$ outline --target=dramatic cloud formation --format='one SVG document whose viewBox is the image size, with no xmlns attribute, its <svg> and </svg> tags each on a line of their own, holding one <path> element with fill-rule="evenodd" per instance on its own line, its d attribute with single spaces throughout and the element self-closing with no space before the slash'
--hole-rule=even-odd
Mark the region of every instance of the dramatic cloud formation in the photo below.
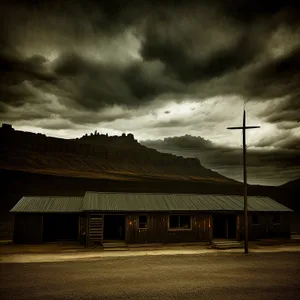
<svg viewBox="0 0 300 300">
<path fill-rule="evenodd" d="M 218 145 L 201 137 L 197 137 L 187 135 L 179 137 L 167 138 L 162 140 L 148 141 L 141 142 L 146 146 L 157 149 L 162 152 L 167 152 L 188 157 L 198 157 L 202 164 L 223 174 L 238 180 L 242 179 L 242 153 L 241 148 Z M 300 147 L 294 148 L 294 145 L 284 144 L 284 148 L 277 148 L 263 149 L 259 148 L 253 149 L 249 149 L 247 157 L 250 174 L 249 180 L 258 184 L 267 184 L 271 182 L 274 184 L 280 184 L 286 180 L 293 177 L 297 178 L 300 174 L 299 170 L 300 160 L 299 154 Z"/>
<path fill-rule="evenodd" d="M 262 124 L 261 130 L 248 133 L 250 172 L 258 172 L 255 161 L 260 160 L 260 174 L 271 183 L 273 177 L 278 176 L 274 183 L 280 182 L 278 170 L 289 172 L 282 176 L 282 181 L 299 176 L 299 161 L 296 154 L 299 149 L 300 95 L 300 8 L 294 1 L 280 0 L 275 2 L 242 0 L 170 1 L 29 1 L 4 1 L 0 13 L 1 20 L 0 29 L 0 118 L 19 129 L 37 131 L 56 136 L 72 137 L 96 130 L 115 134 L 131 130 L 139 140 L 160 139 L 188 134 L 203 137 L 213 143 L 208 151 L 198 140 L 193 147 L 208 153 L 201 161 L 229 176 L 233 165 L 234 158 L 240 146 L 240 133 L 227 132 L 226 126 L 240 125 L 243 107 L 245 102 L 250 122 Z M 187 151 L 183 144 L 175 147 L 177 151 Z M 157 145 L 167 150 L 165 141 Z M 191 143 L 181 137 L 181 143 Z M 236 149 L 228 149 L 228 144 Z M 236 178 L 240 175 L 231 173 Z"/>
</svg>

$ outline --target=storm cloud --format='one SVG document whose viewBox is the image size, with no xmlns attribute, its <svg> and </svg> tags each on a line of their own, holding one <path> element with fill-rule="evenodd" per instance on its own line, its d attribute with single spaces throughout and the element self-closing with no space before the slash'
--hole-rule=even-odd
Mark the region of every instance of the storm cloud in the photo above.
<svg viewBox="0 0 300 300">
<path fill-rule="evenodd" d="M 187 134 L 204 137 L 200 148 L 212 146 L 209 142 L 237 146 L 235 139 L 238 135 L 229 135 L 224 128 L 241 121 L 240 116 L 245 104 L 251 121 L 260 123 L 263 127 L 256 136 L 250 135 L 249 152 L 262 158 L 264 164 L 269 162 L 262 157 L 268 153 L 277 153 L 285 166 L 294 159 L 293 153 L 286 156 L 285 151 L 295 151 L 299 149 L 300 95 L 300 7 L 293 1 L 252 1 L 248 0 L 160 1 L 33 1 L 4 1 L 1 8 L 0 41 L 0 119 L 22 129 L 29 129 L 66 137 L 93 130 L 119 133 L 130 130 L 141 140 L 181 136 Z M 201 143 L 191 137 L 180 143 Z M 220 163 L 216 154 L 214 166 Z"/>
<path fill-rule="evenodd" d="M 176 155 L 180 155 L 186 157 L 197 157 L 203 165 L 208 167 L 236 180 L 241 180 L 243 170 L 242 167 L 242 149 L 239 147 L 232 147 L 223 145 L 219 145 L 201 137 L 187 135 L 170 138 L 166 138 L 162 140 L 157 140 L 143 141 L 142 144 L 148 147 L 156 149 L 162 152 L 172 153 Z M 287 181 L 291 178 L 298 178 L 300 175 L 300 168 L 299 143 L 297 149 L 293 147 L 296 145 L 283 144 L 286 147 L 271 149 L 267 149 L 263 147 L 254 149 L 248 149 L 247 158 L 248 169 L 250 170 L 250 181 L 259 184 L 281 184 Z"/>
</svg>

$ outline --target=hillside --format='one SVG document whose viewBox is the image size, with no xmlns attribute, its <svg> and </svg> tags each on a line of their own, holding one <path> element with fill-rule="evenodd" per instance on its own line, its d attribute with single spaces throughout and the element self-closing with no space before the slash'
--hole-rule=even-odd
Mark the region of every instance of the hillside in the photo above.
<svg viewBox="0 0 300 300">
<path fill-rule="evenodd" d="M 11 126 L 4 124 L 0 130 L 0 140 L 6 142 L 1 145 L 0 160 L 0 169 L 23 171 L 34 173 L 86 178 L 140 180 L 148 178 L 156 178 L 220 182 L 227 183 L 234 183 L 234 181 L 225 177 L 202 166 L 199 160 L 195 158 L 187 158 L 159 152 L 141 145 L 135 140 L 132 134 L 116 136 L 101 135 L 97 133 L 83 136 L 79 139 L 63 139 L 48 137 L 44 135 L 14 130 Z"/>
<path fill-rule="evenodd" d="M 12 231 L 12 216 L 9 211 L 23 195 L 65 195 L 82 196 L 86 190 L 102 191 L 137 192 L 221 194 L 238 194 L 243 195 L 243 185 L 227 178 L 202 166 L 199 160 L 193 158 L 187 159 L 169 154 L 164 154 L 141 145 L 135 140 L 133 135 L 123 135 L 119 137 L 95 134 L 85 136 L 79 139 L 58 139 L 39 134 L 17 131 L 5 126 L 0 129 L 0 138 L 2 142 L 0 146 L 0 174 L 2 185 L 0 192 L 0 239 L 10 239 Z M 299 212 L 298 190 L 288 187 L 249 186 L 248 195 L 268 196 Z M 291 222 L 295 228 L 299 228 L 299 218 L 297 214 Z"/>
<path fill-rule="evenodd" d="M 284 184 L 280 186 L 281 188 L 292 189 L 299 189 L 300 185 L 300 178 L 297 179 L 289 181 Z"/>
</svg>

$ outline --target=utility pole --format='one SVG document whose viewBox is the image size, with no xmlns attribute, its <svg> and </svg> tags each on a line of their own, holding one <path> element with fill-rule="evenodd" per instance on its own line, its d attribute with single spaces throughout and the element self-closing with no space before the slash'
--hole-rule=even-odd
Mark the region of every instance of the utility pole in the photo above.
<svg viewBox="0 0 300 300">
<path fill-rule="evenodd" d="M 249 129 L 260 128 L 260 126 L 246 126 L 246 112 L 244 108 L 243 119 L 243 126 L 241 127 L 229 127 L 226 129 L 235 130 L 241 130 L 242 128 L 243 136 L 243 161 L 244 191 L 244 240 L 245 238 L 244 245 L 244 251 L 246 255 L 248 252 L 248 213 L 247 192 L 247 182 L 246 161 L 246 130 Z"/>
</svg>

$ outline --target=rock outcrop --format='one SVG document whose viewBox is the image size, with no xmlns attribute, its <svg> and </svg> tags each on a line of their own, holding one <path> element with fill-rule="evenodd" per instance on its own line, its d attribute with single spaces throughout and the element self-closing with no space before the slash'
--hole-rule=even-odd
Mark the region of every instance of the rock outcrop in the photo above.
<svg viewBox="0 0 300 300">
<path fill-rule="evenodd" d="M 111 171 L 119 171 L 132 172 L 142 174 L 164 174 L 221 178 L 226 179 L 226 178 L 217 173 L 203 167 L 197 158 L 185 158 L 166 153 L 161 153 L 154 149 L 148 148 L 139 144 L 132 134 L 123 134 L 120 136 L 109 136 L 106 134 L 100 134 L 96 131 L 92 134 L 87 134 L 80 138 L 74 139 L 65 139 L 49 137 L 43 134 L 37 134 L 15 130 L 8 124 L 3 124 L 0 130 L 1 150 L 0 165 L 7 167 L 13 164 L 34 164 L 35 168 L 40 164 L 43 169 L 51 168 L 55 165 L 65 165 L 64 169 L 78 169 L 79 171 L 94 170 L 94 172 Z M 58 160 L 64 157 L 64 162 L 58 163 Z"/>
</svg>

